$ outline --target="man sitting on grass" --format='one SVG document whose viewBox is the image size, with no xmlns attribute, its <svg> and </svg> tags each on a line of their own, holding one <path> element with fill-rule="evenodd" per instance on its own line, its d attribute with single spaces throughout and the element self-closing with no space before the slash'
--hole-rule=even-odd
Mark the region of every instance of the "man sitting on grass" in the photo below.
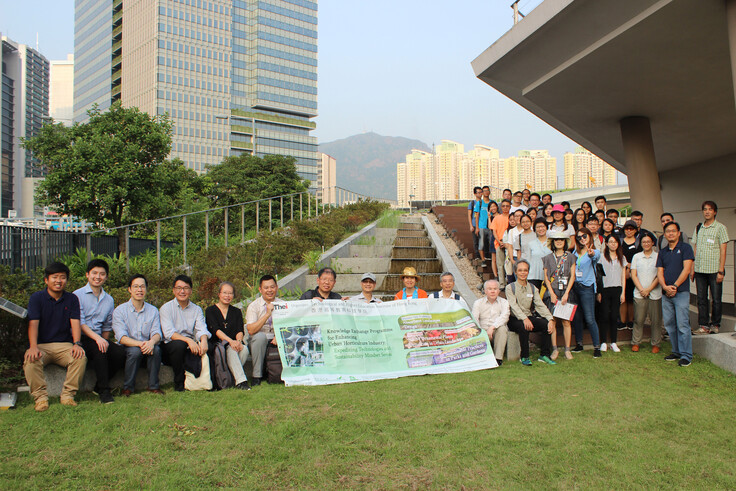
<svg viewBox="0 0 736 491">
<path fill-rule="evenodd" d="M 172 367 L 174 374 L 174 391 L 185 391 L 185 361 L 188 350 L 194 356 L 201 357 L 208 352 L 208 340 L 211 334 L 207 328 L 203 310 L 197 305 L 190 301 L 193 283 L 191 277 L 184 275 L 179 275 L 174 279 L 173 290 L 175 298 L 163 305 L 160 310 L 160 320 L 165 342 L 163 354 L 164 362 Z M 199 378 L 200 374 L 194 371 L 194 376 Z"/>
<path fill-rule="evenodd" d="M 125 349 L 126 353 L 124 385 L 122 395 L 129 396 L 134 392 L 137 372 L 142 362 L 146 362 L 148 373 L 148 391 L 155 394 L 164 394 L 159 385 L 159 373 L 162 357 L 160 343 L 163 337 L 161 328 L 159 312 L 154 306 L 144 301 L 147 290 L 147 281 L 144 275 L 136 274 L 131 277 L 128 283 L 129 301 L 117 307 L 113 313 L 113 330 L 118 341 Z"/>
<path fill-rule="evenodd" d="M 252 386 L 260 385 L 264 376 L 263 370 L 268 344 L 276 345 L 272 315 L 274 308 L 274 302 L 282 302 L 277 296 L 278 292 L 277 280 L 271 275 L 263 275 L 259 281 L 259 291 L 261 295 L 247 306 L 245 319 L 253 368 Z"/>
<path fill-rule="evenodd" d="M 66 377 L 60 399 L 61 404 L 67 406 L 77 406 L 74 398 L 85 370 L 87 359 L 81 342 L 80 309 L 78 297 L 64 290 L 70 274 L 69 268 L 65 264 L 54 262 L 44 269 L 44 281 L 48 288 L 32 294 L 29 300 L 28 309 L 29 327 L 28 325 L 29 348 L 24 355 L 24 373 L 35 402 L 35 411 L 45 411 L 49 408 L 44 366 L 48 364 L 56 364 L 67 369 Z"/>
<path fill-rule="evenodd" d="M 518 334 L 521 348 L 521 363 L 530 367 L 532 363 L 529 357 L 529 332 L 539 332 L 542 338 L 539 361 L 552 365 L 557 363 L 549 358 L 551 351 L 551 340 L 550 333 L 555 330 L 554 318 L 540 297 L 539 290 L 527 280 L 529 272 L 529 263 L 524 259 L 519 259 L 515 265 L 516 281 L 506 287 L 506 298 L 510 306 L 511 316 L 508 323 L 508 330 Z"/>
</svg>

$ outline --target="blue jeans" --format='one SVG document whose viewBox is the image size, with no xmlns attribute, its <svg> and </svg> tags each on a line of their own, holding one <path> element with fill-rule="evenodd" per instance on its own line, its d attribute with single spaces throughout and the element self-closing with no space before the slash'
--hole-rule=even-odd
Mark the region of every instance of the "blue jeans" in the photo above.
<svg viewBox="0 0 736 491">
<path fill-rule="evenodd" d="M 723 283 L 716 282 L 717 273 L 709 274 L 696 272 L 694 276 L 697 290 L 698 322 L 700 326 L 707 326 L 711 325 L 720 326 L 722 314 L 722 289 Z M 708 294 L 708 289 L 710 289 L 710 297 L 712 301 L 712 315 L 709 311 Z"/>
<path fill-rule="evenodd" d="M 573 287 L 578 299 L 578 307 L 582 310 L 582 314 L 585 322 L 591 335 L 594 347 L 596 349 L 600 348 L 599 329 L 595 317 L 595 311 L 596 297 L 594 286 L 585 286 L 581 283 L 575 282 Z"/>
<path fill-rule="evenodd" d="M 673 297 L 662 296 L 663 323 L 670 337 L 670 341 L 672 346 L 672 354 L 689 361 L 693 359 L 692 346 L 692 338 L 689 317 L 689 292 L 679 292 Z"/>
<path fill-rule="evenodd" d="M 149 373 L 148 386 L 149 389 L 159 389 L 159 372 L 161 364 L 161 349 L 159 344 L 155 344 L 152 355 L 144 355 L 139 347 L 126 347 L 126 353 L 124 389 L 134 391 L 137 372 L 144 358 L 146 359 L 147 369 Z"/>
</svg>

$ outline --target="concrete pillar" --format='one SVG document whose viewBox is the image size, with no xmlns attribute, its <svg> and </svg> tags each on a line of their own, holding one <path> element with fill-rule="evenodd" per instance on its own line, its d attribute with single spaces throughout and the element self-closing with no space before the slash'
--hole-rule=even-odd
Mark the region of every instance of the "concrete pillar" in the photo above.
<svg viewBox="0 0 736 491">
<path fill-rule="evenodd" d="M 658 231 L 661 227 L 659 219 L 663 211 L 662 198 L 649 119 L 641 116 L 632 116 L 620 119 L 620 124 L 625 160 L 626 172 L 628 179 L 632 208 L 641 211 L 644 215 L 643 227 L 651 231 Z"/>
<path fill-rule="evenodd" d="M 730 54 L 732 77 L 735 101 L 736 99 L 736 0 L 725 0 L 726 6 L 726 15 Z"/>
</svg>

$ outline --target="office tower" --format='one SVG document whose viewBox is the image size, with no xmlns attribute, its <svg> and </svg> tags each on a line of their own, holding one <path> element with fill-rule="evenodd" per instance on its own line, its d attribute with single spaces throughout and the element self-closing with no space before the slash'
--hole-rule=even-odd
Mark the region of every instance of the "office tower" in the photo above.
<svg viewBox="0 0 736 491">
<path fill-rule="evenodd" d="M 96 102 L 102 110 L 118 100 L 125 106 L 136 106 L 152 115 L 169 114 L 175 126 L 171 156 L 179 158 L 190 168 L 200 172 L 229 155 L 254 154 L 259 156 L 277 154 L 295 157 L 299 174 L 316 185 L 318 161 L 316 138 L 309 135 L 316 125 L 311 119 L 317 115 L 317 2 L 308 0 L 167 0 L 75 0 L 75 75 L 74 120 L 85 120 L 87 110 Z"/>
<path fill-rule="evenodd" d="M 2 126 L 0 133 L 0 146 L 2 171 L 0 175 L 0 217 L 7 217 L 11 209 L 18 217 L 30 217 L 34 214 L 33 199 L 34 179 L 42 176 L 42 170 L 35 165 L 37 161 L 20 146 L 20 139 L 34 136 L 48 117 L 49 101 L 49 61 L 36 50 L 26 45 L 17 43 L 2 35 L 2 47 L 0 54 L 0 60 L 2 67 L 2 95 L 0 99 L 0 115 Z"/>
<path fill-rule="evenodd" d="M 613 185 L 617 185 L 617 177 L 616 170 L 604 161 L 581 146 L 578 146 L 573 153 L 568 152 L 564 154 L 564 168 L 565 188 L 570 189 L 589 188 Z"/>
<path fill-rule="evenodd" d="M 49 114 L 54 121 L 68 126 L 72 124 L 73 116 L 74 64 L 74 59 L 72 54 L 68 54 L 66 60 L 51 60 L 50 65 L 49 113 Z"/>
<path fill-rule="evenodd" d="M 316 184 L 316 196 L 323 204 L 337 204 L 336 173 L 336 159 L 326 154 L 320 152 L 318 155 L 320 159 L 320 165 L 318 169 Z"/>
</svg>

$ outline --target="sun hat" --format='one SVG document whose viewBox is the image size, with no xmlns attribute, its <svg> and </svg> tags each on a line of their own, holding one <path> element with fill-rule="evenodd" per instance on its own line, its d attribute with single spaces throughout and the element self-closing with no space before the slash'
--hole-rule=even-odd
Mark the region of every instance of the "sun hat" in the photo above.
<svg viewBox="0 0 736 491">
<path fill-rule="evenodd" d="M 550 232 L 547 236 L 547 248 L 553 251 L 553 244 L 554 240 L 565 240 L 565 249 L 570 249 L 570 236 L 563 232 Z"/>
<path fill-rule="evenodd" d="M 417 281 L 419 281 L 419 277 L 415 268 L 411 267 L 405 267 L 400 277 L 402 279 L 406 277 L 413 277 L 417 279 Z"/>
</svg>

